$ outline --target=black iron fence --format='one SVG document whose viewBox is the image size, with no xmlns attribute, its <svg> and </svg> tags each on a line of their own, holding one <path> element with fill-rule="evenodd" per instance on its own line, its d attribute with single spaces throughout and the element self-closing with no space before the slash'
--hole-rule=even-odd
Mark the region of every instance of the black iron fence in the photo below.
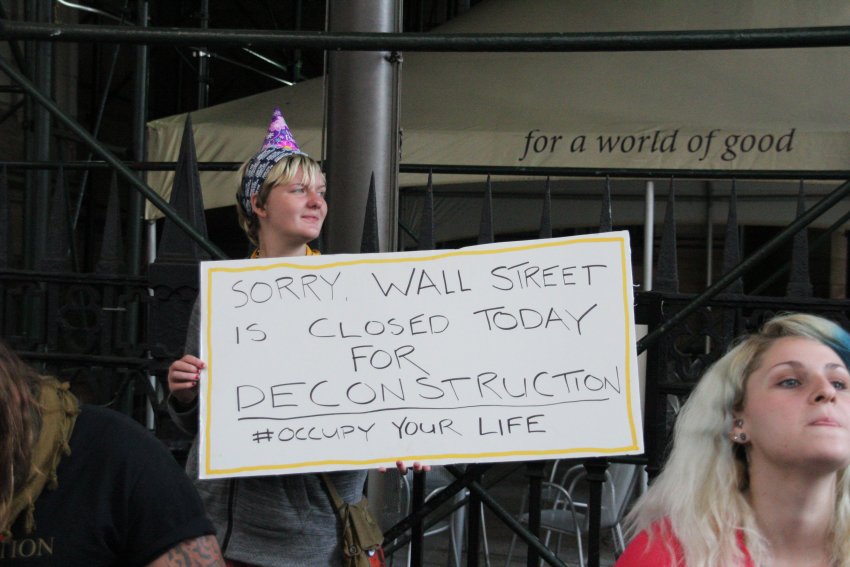
<svg viewBox="0 0 850 567">
<path fill-rule="evenodd" d="M 33 271 L 0 267 L 0 319 L 4 339 L 33 363 L 72 382 L 72 387 L 85 401 L 114 407 L 150 425 L 180 458 L 190 442 L 172 427 L 163 410 L 164 374 L 169 363 L 181 355 L 188 314 L 197 292 L 198 247 L 186 246 L 189 237 L 177 229 L 178 238 L 163 238 L 158 259 L 142 277 L 110 273 L 72 273 L 58 263 L 59 271 Z M 645 455 L 621 460 L 645 465 L 651 478 L 663 465 L 676 412 L 706 367 L 723 353 L 734 336 L 758 328 L 765 319 L 780 311 L 803 311 L 821 314 L 850 328 L 846 301 L 801 297 L 763 297 L 724 293 L 723 286 L 715 286 L 712 293 L 682 294 L 673 289 L 635 293 L 635 321 L 647 326 L 645 392 Z M 421 560 L 423 530 L 441 514 L 449 514 L 456 506 L 487 507 L 528 543 L 530 558 L 539 557 L 556 566 L 562 561 L 536 538 L 534 526 L 527 530 L 489 494 L 488 488 L 494 481 L 487 466 L 449 470 L 458 477 L 436 501 L 417 502 L 412 515 L 387 531 L 390 549 L 412 540 L 415 549 L 414 564 Z M 597 487 L 590 494 L 598 518 L 599 494 L 609 460 L 592 458 L 586 464 Z M 589 564 L 599 565 L 600 533 L 598 527 L 589 532 Z M 728 284 L 745 275 L 754 263 L 746 258 L 718 281 Z M 438 232 L 424 220 L 418 237 L 422 248 L 434 247 Z M 529 463 L 529 492 L 539 495 L 539 463 Z M 185 208 L 197 210 L 196 205 L 172 195 L 177 214 L 192 218 Z M 482 214 L 481 235 L 498 234 L 498 227 Z M 788 222 L 799 233 L 815 216 Z M 471 530 L 467 549 L 478 549 L 477 530 Z M 669 269 L 670 258 L 660 255 L 657 270 Z M 484 210 L 492 196 L 486 187 L 480 192 Z M 51 238 L 61 239 L 66 227 L 56 225 Z M 451 501 L 460 490 L 468 494 L 464 499 Z M 603 213 L 610 194 L 601 198 Z M 544 214 L 540 225 L 552 225 Z M 827 197 L 824 211 L 833 204 Z M 433 219 L 433 210 L 422 219 Z M 472 509 L 467 517 L 478 517 Z M 106 248 L 102 254 L 115 255 Z M 0 265 L 9 266 L 8 257 Z"/>
</svg>

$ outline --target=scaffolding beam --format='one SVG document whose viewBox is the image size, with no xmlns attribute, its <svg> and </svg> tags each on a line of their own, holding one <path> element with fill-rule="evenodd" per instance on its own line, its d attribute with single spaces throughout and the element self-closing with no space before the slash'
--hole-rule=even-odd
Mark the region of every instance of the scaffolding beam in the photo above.
<svg viewBox="0 0 850 567">
<path fill-rule="evenodd" d="M 725 30 L 666 31 L 654 32 L 457 34 L 406 33 L 345 33 L 256 30 L 135 27 L 36 23 L 0 19 L 0 39 L 81 42 L 95 41 L 100 42 L 170 45 L 213 46 L 241 45 L 289 48 L 358 51 L 505 52 L 588 52 L 725 50 L 830 47 L 850 46 L 850 26 Z"/>
</svg>

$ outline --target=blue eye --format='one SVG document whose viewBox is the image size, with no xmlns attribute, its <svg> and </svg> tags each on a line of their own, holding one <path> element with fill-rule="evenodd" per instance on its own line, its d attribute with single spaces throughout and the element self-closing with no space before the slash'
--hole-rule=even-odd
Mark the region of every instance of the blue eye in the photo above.
<svg viewBox="0 0 850 567">
<path fill-rule="evenodd" d="M 837 390 L 846 390 L 847 388 L 847 383 L 844 381 L 838 380 L 834 380 L 836 381 L 832 381 L 832 383 L 833 387 Z"/>
<path fill-rule="evenodd" d="M 798 386 L 802 383 L 796 378 L 787 378 L 778 382 L 778 385 L 785 388 L 793 388 Z"/>
</svg>

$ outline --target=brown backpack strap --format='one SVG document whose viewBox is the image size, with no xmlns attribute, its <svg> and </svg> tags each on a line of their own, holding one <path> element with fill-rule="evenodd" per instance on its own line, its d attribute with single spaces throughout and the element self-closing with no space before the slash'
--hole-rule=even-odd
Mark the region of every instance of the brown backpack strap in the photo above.
<svg viewBox="0 0 850 567">
<path fill-rule="evenodd" d="M 337 492 L 333 483 L 329 476 L 325 473 L 321 473 L 322 480 L 330 496 L 336 510 L 337 514 L 341 519 L 341 514 L 344 502 Z"/>
</svg>

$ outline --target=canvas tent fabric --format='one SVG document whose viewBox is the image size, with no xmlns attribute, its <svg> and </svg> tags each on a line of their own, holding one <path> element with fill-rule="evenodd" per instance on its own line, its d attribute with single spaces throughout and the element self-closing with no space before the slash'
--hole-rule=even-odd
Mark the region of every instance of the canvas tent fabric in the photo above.
<svg viewBox="0 0 850 567">
<path fill-rule="evenodd" d="M 847 170 L 850 158 L 850 48 L 833 48 L 591 53 L 405 53 L 401 81 L 402 164 L 436 164 L 510 166 L 796 170 Z M 837 26 L 850 25 L 850 2 L 808 0 L 741 0 L 721 4 L 672 0 L 597 1 L 593 0 L 486 0 L 434 31 L 441 33 L 511 33 L 706 30 Z M 279 105 L 303 149 L 312 156 L 322 159 L 324 80 L 319 78 L 192 112 L 198 161 L 243 161 L 258 149 L 272 109 Z M 176 160 L 185 114 L 150 121 L 148 155 L 150 161 Z M 234 172 L 201 172 L 205 207 L 232 206 L 239 175 Z M 168 199 L 172 173 L 151 172 L 149 184 Z M 467 176 L 434 176 L 434 183 L 457 185 L 470 180 Z M 426 175 L 407 175 L 400 178 L 403 186 L 424 185 Z M 149 205 L 147 218 L 158 216 Z"/>
</svg>

